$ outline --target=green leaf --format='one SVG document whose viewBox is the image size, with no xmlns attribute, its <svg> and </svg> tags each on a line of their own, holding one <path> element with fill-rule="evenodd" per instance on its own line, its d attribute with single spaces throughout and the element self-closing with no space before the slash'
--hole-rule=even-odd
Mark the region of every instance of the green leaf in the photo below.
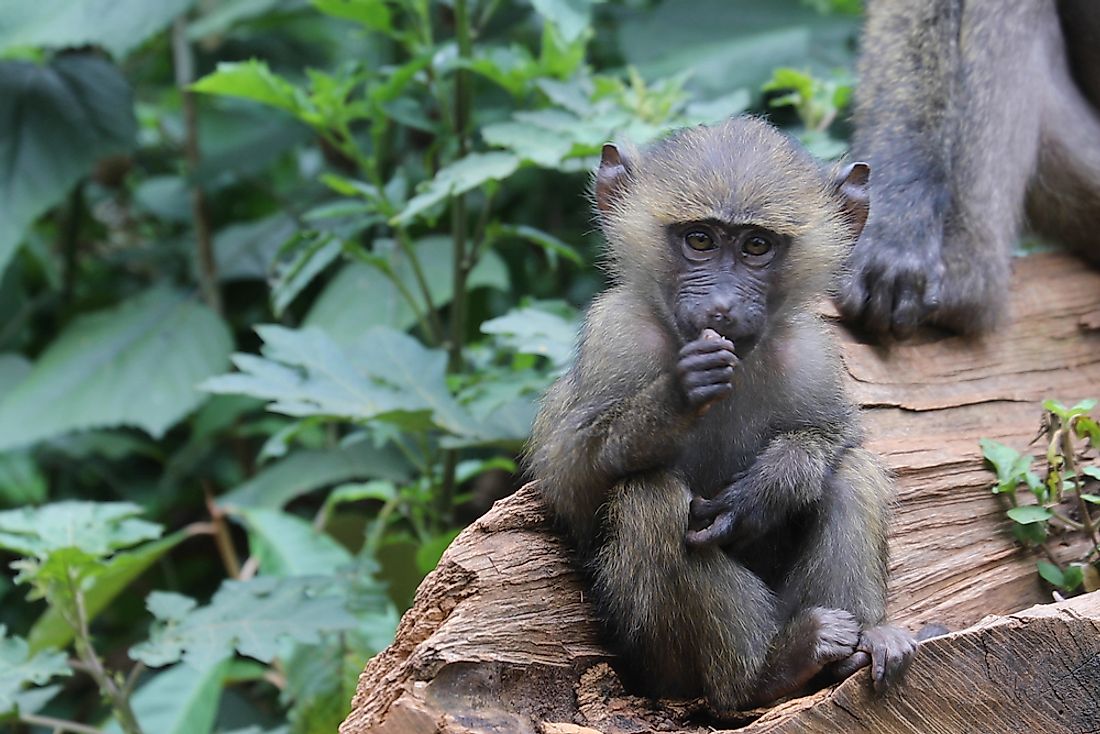
<svg viewBox="0 0 1100 734">
<path fill-rule="evenodd" d="M 166 288 L 154 288 L 112 309 L 78 317 L 41 355 L 30 376 L 0 400 L 0 450 L 22 446 L 76 430 L 121 425 L 139 426 L 157 438 L 200 404 L 204 396 L 194 387 L 200 381 L 224 369 L 232 343 L 228 329 L 210 309 Z"/>
<path fill-rule="evenodd" d="M 1028 524 L 1046 521 L 1053 517 L 1052 513 L 1047 508 L 1037 505 L 1025 505 L 1011 508 L 1007 510 L 1007 515 L 1014 521 L 1021 524 Z"/>
<path fill-rule="evenodd" d="M 530 0 L 533 7 L 549 23 L 553 24 L 558 30 L 565 42 L 570 43 L 578 39 L 591 26 L 591 10 L 594 0 Z"/>
<path fill-rule="evenodd" d="M 10 353 L 0 353 L 0 395 L 12 389 L 29 374 L 32 368 L 32 363 L 20 354 Z"/>
<path fill-rule="evenodd" d="M 511 310 L 504 315 L 482 323 L 481 332 L 497 336 L 509 349 L 520 353 L 547 357 L 555 367 L 562 368 L 571 363 L 578 326 L 575 321 L 568 320 L 555 313 L 533 307 L 524 307 Z"/>
<path fill-rule="evenodd" d="M 252 478 L 219 499 L 219 505 L 231 508 L 274 508 L 281 507 L 306 493 L 332 484 L 366 478 L 386 479 L 392 481 L 404 481 L 409 475 L 409 465 L 393 450 L 376 448 L 365 442 L 359 442 L 344 448 L 325 450 L 300 450 L 262 470 Z"/>
<path fill-rule="evenodd" d="M 215 71 L 193 83 L 191 89 L 197 92 L 216 95 L 222 95 L 247 99 L 290 112 L 296 116 L 300 116 L 306 111 L 304 94 L 287 80 L 271 71 L 265 61 L 254 59 L 242 62 L 222 62 L 218 64 Z"/>
<path fill-rule="evenodd" d="M 1067 592 L 1074 592 L 1082 583 L 1084 578 L 1083 567 L 1077 564 L 1069 564 L 1063 572 L 1063 581 L 1060 587 Z"/>
<path fill-rule="evenodd" d="M 519 167 L 520 158 L 513 154 L 497 151 L 484 153 L 473 153 L 439 170 L 434 178 L 423 188 L 422 192 L 409 201 L 401 212 L 390 220 L 392 225 L 405 224 L 413 220 L 419 214 L 452 196 L 457 196 L 490 182 L 499 182 L 511 176 Z"/>
<path fill-rule="evenodd" d="M 358 342 L 366 330 L 374 326 L 387 326 L 403 331 L 416 323 L 416 314 L 394 283 L 394 279 L 410 292 L 422 311 L 424 305 L 410 261 L 401 248 L 391 248 L 383 252 L 388 275 L 377 266 L 359 262 L 349 264 L 340 271 L 318 298 L 303 324 L 320 328 L 341 345 L 347 346 Z M 453 261 L 451 239 L 444 237 L 429 237 L 415 243 L 414 249 L 430 291 L 433 305 L 438 308 L 449 303 L 453 295 Z M 490 288 L 505 291 L 510 287 L 506 264 L 494 250 L 485 252 L 468 276 L 467 289 Z M 377 251 L 382 243 L 375 242 Z"/>
<path fill-rule="evenodd" d="M 1011 530 L 1014 537 L 1020 542 L 1026 546 L 1036 545 L 1044 541 L 1047 536 L 1047 526 L 1043 523 L 1034 523 L 1023 525 L 1013 523 Z"/>
<path fill-rule="evenodd" d="M 312 4 L 321 12 L 332 16 L 356 22 L 369 30 L 384 32 L 391 29 L 391 16 L 385 0 L 311 0 Z"/>
<path fill-rule="evenodd" d="M 17 47 L 40 46 L 56 49 L 94 45 L 106 48 L 117 58 L 122 58 L 152 36 L 167 28 L 173 19 L 190 9 L 194 0 L 61 0 L 37 0 L 33 2 L 0 2 L 0 53 Z"/>
<path fill-rule="evenodd" d="M 74 184 L 103 156 L 132 148 L 136 132 L 131 89 L 119 70 L 105 59 L 85 54 L 59 56 L 43 66 L 21 61 L 0 61 L 0 139 L 0 160 L 5 161 L 0 173 L 0 274 L 12 256 L 27 227 L 41 214 L 62 200 Z M 0 4 L 7 9 L 51 7 L 68 4 L 69 0 L 43 3 L 11 2 Z M 0 34 L 6 26 L 0 19 Z"/>
<path fill-rule="evenodd" d="M 1000 484 L 1010 484 L 1014 486 L 1023 480 L 1023 474 L 1031 464 L 1031 457 L 1022 455 L 1011 447 L 991 439 L 982 438 L 979 442 L 982 449 L 983 457 L 994 467 Z"/>
<path fill-rule="evenodd" d="M 276 509 L 252 508 L 241 512 L 240 516 L 248 528 L 251 554 L 258 559 L 260 571 L 266 575 L 283 576 L 325 575 L 351 561 L 351 554 L 330 536 L 314 528 L 309 522 Z"/>
<path fill-rule="evenodd" d="M 445 378 L 447 356 L 443 351 L 426 348 L 412 336 L 383 327 L 371 328 L 351 349 L 342 348 L 317 329 L 293 330 L 270 324 L 256 328 L 264 342 L 263 358 L 242 354 L 234 355 L 234 362 L 241 371 L 209 380 L 203 386 L 212 392 L 244 394 L 270 400 L 268 410 L 298 417 L 318 415 L 361 421 L 384 419 L 406 428 L 421 429 L 434 425 L 457 435 L 479 435 L 478 427 L 448 391 Z"/>
<path fill-rule="evenodd" d="M 291 246 L 294 251 L 294 256 L 290 261 L 279 263 L 276 267 L 275 279 L 271 287 L 271 297 L 273 309 L 276 316 L 281 316 L 300 292 L 334 261 L 340 256 L 343 248 L 341 241 L 326 233 L 299 233 Z"/>
<path fill-rule="evenodd" d="M 16 506 L 42 503 L 46 498 L 47 488 L 46 479 L 37 466 L 30 453 L 16 451 L 0 453 L 0 506 Z"/>
<path fill-rule="evenodd" d="M 1100 496 L 1093 494 L 1088 493 L 1084 493 L 1080 495 L 1082 500 L 1095 504 L 1100 504 Z"/>
<path fill-rule="evenodd" d="M 277 655 L 281 644 L 288 640 L 305 643 L 317 643 L 322 632 L 349 629 L 355 626 L 355 619 L 348 614 L 339 598 L 320 595 L 331 583 L 330 579 L 257 577 L 247 581 L 225 581 L 208 605 L 192 610 L 186 608 L 185 597 L 176 596 L 174 606 L 157 604 L 156 613 L 161 621 L 154 629 L 148 641 L 131 648 L 131 656 L 155 668 L 182 659 L 194 667 L 205 670 L 227 658 L 234 651 L 269 664 Z"/>
<path fill-rule="evenodd" d="M 585 263 L 581 256 L 574 248 L 555 237 L 534 227 L 523 225 L 498 225 L 492 229 L 495 237 L 515 237 L 531 243 L 543 249 L 548 255 L 553 264 L 557 256 L 561 256 L 582 267 Z"/>
<path fill-rule="evenodd" d="M 32 652 L 26 641 L 17 637 L 6 637 L 6 627 L 0 624 L 0 714 L 8 713 L 17 707 L 17 695 L 26 684 L 42 685 L 48 682 L 52 677 L 62 675 L 72 675 L 67 663 L 67 656 L 62 652 Z"/>
<path fill-rule="evenodd" d="M 130 701 L 143 732 L 155 732 L 159 734 L 208 734 L 213 731 L 225 678 L 230 661 L 226 661 L 208 668 L 200 669 L 184 664 L 178 664 L 154 675 L 137 689 Z M 109 734 L 121 734 L 122 730 L 115 720 L 104 730 Z"/>
<path fill-rule="evenodd" d="M 521 158 L 542 167 L 554 169 L 559 168 L 563 160 L 568 157 L 573 148 L 574 142 L 570 137 L 562 133 L 549 131 L 528 123 L 516 121 L 506 121 L 487 125 L 480 131 L 487 145 L 508 149 Z"/>
<path fill-rule="evenodd" d="M 144 572 L 188 536 L 182 530 L 173 534 L 126 552 L 117 553 L 85 579 L 83 586 L 85 611 L 89 620 L 93 620 L 105 609 Z M 27 638 L 33 650 L 42 650 L 50 648 L 64 649 L 74 637 L 74 629 L 63 617 L 57 607 L 48 607 L 34 624 Z"/>
<path fill-rule="evenodd" d="M 1063 572 L 1054 564 L 1044 560 L 1037 561 L 1038 571 L 1041 577 L 1053 585 L 1060 588 L 1064 585 L 1065 579 Z"/>
<path fill-rule="evenodd" d="M 456 529 L 431 538 L 422 544 L 417 550 L 416 559 L 417 565 L 421 572 L 426 574 L 435 568 L 446 549 L 462 530 Z"/>
<path fill-rule="evenodd" d="M 293 219 L 285 214 L 278 214 L 249 222 L 235 223 L 219 231 L 214 240 L 214 251 L 218 276 L 223 281 L 256 279 L 265 280 L 271 272 L 279 251 L 295 233 L 296 227 Z"/>
<path fill-rule="evenodd" d="M 104 557 L 116 550 L 134 545 L 144 540 L 160 538 L 162 526 L 137 518 L 143 508 L 131 503 L 121 502 L 102 503 L 79 501 L 63 501 L 36 508 L 23 508 L 0 512 L 0 547 L 20 555 L 42 559 L 59 550 L 73 548 L 78 549 L 93 557 Z"/>
</svg>

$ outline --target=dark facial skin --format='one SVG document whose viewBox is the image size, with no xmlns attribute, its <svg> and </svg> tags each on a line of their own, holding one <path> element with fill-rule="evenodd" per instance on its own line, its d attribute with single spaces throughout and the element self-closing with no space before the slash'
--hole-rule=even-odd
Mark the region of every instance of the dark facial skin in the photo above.
<svg viewBox="0 0 1100 734">
<path fill-rule="evenodd" d="M 759 341 L 766 327 L 767 298 L 775 264 L 780 256 L 783 242 L 778 236 L 760 228 L 744 226 L 723 226 L 708 222 L 686 223 L 670 229 L 670 245 L 679 257 L 680 270 L 677 276 L 674 314 L 679 332 L 686 343 L 679 353 L 677 372 L 690 405 L 700 415 L 731 391 L 734 370 L 740 360 L 748 355 Z"/>
<path fill-rule="evenodd" d="M 670 228 L 671 245 L 678 254 L 680 269 L 677 274 L 674 314 L 681 336 L 689 342 L 700 338 L 704 329 L 710 329 L 733 343 L 738 357 L 746 357 L 764 332 L 768 309 L 768 295 L 774 269 L 780 258 L 784 243 L 780 237 L 764 229 L 741 225 L 723 225 L 707 222 L 693 222 Z"/>
</svg>

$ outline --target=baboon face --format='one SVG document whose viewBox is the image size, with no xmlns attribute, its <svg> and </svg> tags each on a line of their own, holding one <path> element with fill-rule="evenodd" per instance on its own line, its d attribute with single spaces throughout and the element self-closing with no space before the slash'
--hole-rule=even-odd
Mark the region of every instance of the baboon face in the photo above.
<svg viewBox="0 0 1100 734">
<path fill-rule="evenodd" d="M 711 221 L 680 222 L 667 228 L 668 244 L 677 265 L 674 281 L 673 313 L 678 331 L 686 342 L 695 339 L 708 327 L 733 342 L 737 355 L 745 357 L 766 332 L 769 294 L 773 292 L 775 277 L 789 243 L 786 238 L 762 227 Z"/>
</svg>

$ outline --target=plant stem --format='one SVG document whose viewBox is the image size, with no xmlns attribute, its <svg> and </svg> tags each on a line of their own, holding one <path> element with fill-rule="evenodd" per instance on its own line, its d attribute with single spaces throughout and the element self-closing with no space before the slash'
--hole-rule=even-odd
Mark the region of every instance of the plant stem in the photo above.
<svg viewBox="0 0 1100 734">
<path fill-rule="evenodd" d="M 116 682 L 111 674 L 104 668 L 93 647 L 82 591 L 71 571 L 66 575 L 76 617 L 74 626 L 76 651 L 80 659 L 104 696 L 110 704 L 118 720 L 120 728 L 127 734 L 142 734 L 142 730 L 133 711 L 127 694 Z"/>
<path fill-rule="evenodd" d="M 194 79 L 194 60 L 192 50 L 187 39 L 187 20 L 183 17 L 178 17 L 173 24 L 171 39 L 176 83 L 180 90 L 185 132 L 184 150 L 188 175 L 190 179 L 192 217 L 195 231 L 200 285 L 207 305 L 221 317 L 223 311 L 216 262 L 214 255 L 211 219 L 208 200 L 195 176 L 201 160 L 196 103 L 194 93 L 187 88 Z"/>
<path fill-rule="evenodd" d="M 444 329 L 434 304 L 432 296 L 418 256 L 407 230 L 403 226 L 396 230 L 398 243 L 407 258 L 424 301 L 423 308 L 416 308 L 417 312 L 425 311 L 430 325 L 429 333 L 438 344 L 443 341 Z"/>
<path fill-rule="evenodd" d="M 101 729 L 76 722 L 52 717 L 34 714 L 20 714 L 18 718 L 22 722 L 33 726 L 37 726 L 52 729 L 55 733 L 60 732 L 72 732 L 76 734 L 103 734 Z"/>
<path fill-rule="evenodd" d="M 214 501 L 209 482 L 203 481 L 203 486 L 206 504 L 214 531 L 215 542 L 224 567 L 229 577 L 236 579 L 240 577 L 241 569 L 240 561 L 232 540 L 225 518 L 225 513 Z"/>
<path fill-rule="evenodd" d="M 452 209 L 453 269 L 453 281 L 451 311 L 451 333 L 448 348 L 448 372 L 453 374 L 463 370 L 463 352 L 466 322 L 467 301 L 466 284 L 469 271 L 466 249 L 467 243 L 467 203 L 465 193 L 454 198 Z M 466 156 L 469 149 L 468 133 L 470 120 L 471 94 L 469 72 L 461 67 L 455 74 L 453 118 L 459 158 Z M 440 518 L 445 523 L 451 523 L 457 454 L 453 449 L 444 452 L 444 466 L 439 499 Z M 467 0 L 454 0 L 455 30 L 460 59 L 468 61 L 472 56 L 471 32 Z"/>
</svg>

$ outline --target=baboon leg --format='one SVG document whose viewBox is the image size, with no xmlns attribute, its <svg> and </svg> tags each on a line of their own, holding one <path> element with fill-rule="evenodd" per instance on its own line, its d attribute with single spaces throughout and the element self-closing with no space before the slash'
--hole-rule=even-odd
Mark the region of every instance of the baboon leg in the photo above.
<svg viewBox="0 0 1100 734">
<path fill-rule="evenodd" d="M 810 529 L 805 546 L 780 592 L 783 603 L 793 609 L 823 607 L 844 609 L 851 612 L 863 626 L 877 625 L 884 619 L 888 570 L 886 540 L 892 486 L 884 468 L 871 453 L 860 447 L 845 451 L 838 467 L 828 481 L 819 516 Z"/>
<path fill-rule="evenodd" d="M 688 524 L 690 493 L 683 481 L 668 472 L 652 472 L 624 480 L 613 488 L 607 507 L 607 540 L 594 560 L 595 590 L 629 670 L 633 667 L 654 696 L 704 695 L 717 710 L 734 710 L 752 700 L 754 685 L 777 627 L 777 600 L 765 584 L 754 574 L 732 560 L 718 547 L 688 550 L 684 539 Z"/>
<path fill-rule="evenodd" d="M 1044 2 L 1003 3 L 993 0 L 963 2 L 958 82 L 948 113 L 955 121 L 955 137 L 949 142 L 952 156 L 952 197 L 944 225 L 943 257 L 945 269 L 939 308 L 933 312 L 932 322 L 966 334 L 987 332 L 999 324 L 1006 312 L 1012 253 L 1018 239 L 1028 184 L 1036 168 L 1040 139 L 1041 89 L 1044 82 L 1045 42 L 1035 29 L 1058 21 L 1052 4 Z"/>
<path fill-rule="evenodd" d="M 998 0 L 879 0 L 869 4 L 860 75 L 852 155 L 871 162 L 871 202 L 868 222 L 852 253 L 849 272 L 837 300 L 842 312 L 875 332 L 906 337 L 921 323 L 937 324 L 963 333 L 984 332 L 994 327 L 1003 313 L 1011 262 L 1027 185 L 1036 167 L 1038 149 L 1043 46 L 1034 29 L 1056 14 L 1052 3 L 1036 0 L 1005 3 Z"/>
<path fill-rule="evenodd" d="M 857 652 L 845 659 L 836 660 L 826 671 L 837 677 L 845 677 L 864 665 L 871 664 L 874 684 L 878 690 L 897 680 L 908 665 L 916 649 L 915 639 L 905 631 L 884 625 L 888 574 L 886 540 L 892 485 L 886 471 L 874 456 L 861 447 L 846 452 L 827 489 L 821 515 L 810 532 L 802 560 L 795 565 L 780 593 L 783 603 L 791 609 L 827 608 L 845 610 L 853 615 L 861 630 Z"/>
<path fill-rule="evenodd" d="M 1043 29 L 1048 57 L 1046 67 L 1049 77 L 1036 104 L 1042 112 L 1042 142 L 1037 173 L 1029 190 L 1027 210 L 1030 222 L 1036 230 L 1065 244 L 1094 262 L 1100 263 L 1100 112 L 1085 97 L 1069 69 L 1067 52 L 1059 27 L 1052 23 Z M 1083 70 L 1095 85 L 1100 85 L 1100 66 L 1090 66 Z M 1092 12 L 1094 29 L 1100 25 L 1100 4 Z M 1100 50 L 1093 48 L 1091 54 L 1100 56 Z"/>
</svg>

